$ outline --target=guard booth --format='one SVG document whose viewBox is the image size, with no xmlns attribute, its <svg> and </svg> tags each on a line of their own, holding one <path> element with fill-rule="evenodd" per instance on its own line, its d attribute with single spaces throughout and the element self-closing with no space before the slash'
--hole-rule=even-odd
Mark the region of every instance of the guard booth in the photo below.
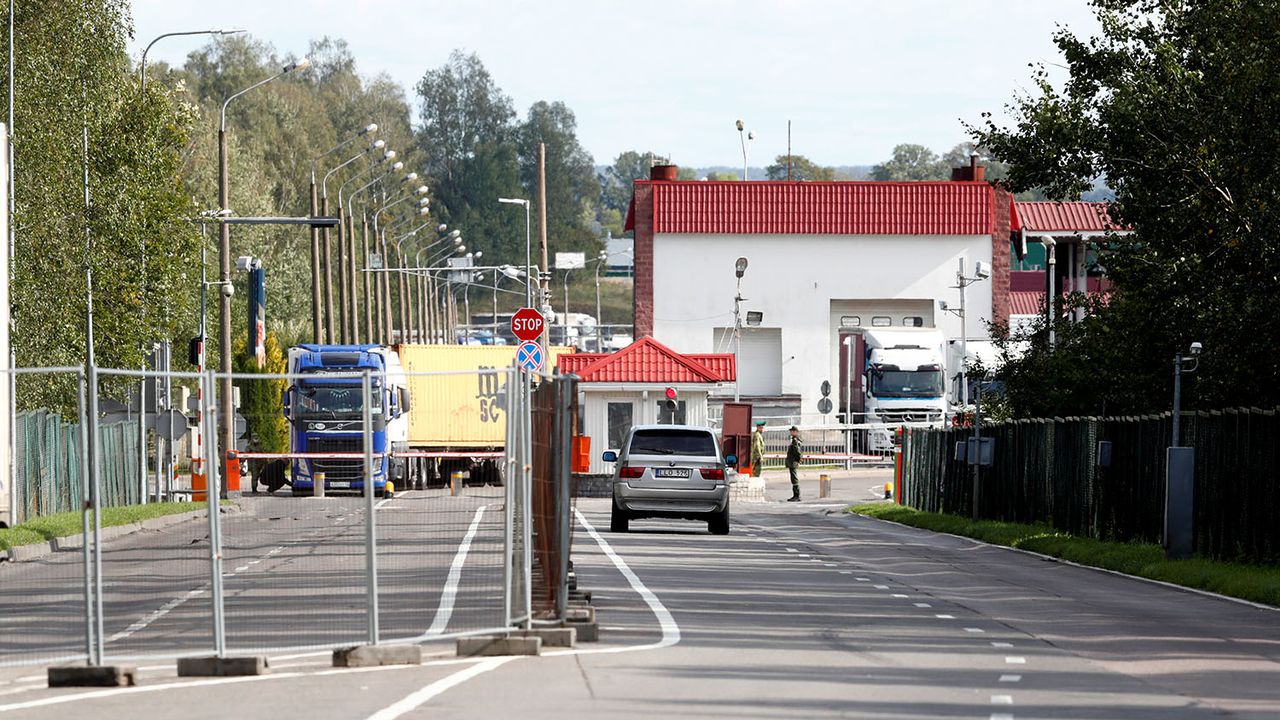
<svg viewBox="0 0 1280 720">
<path fill-rule="evenodd" d="M 723 456 L 735 455 L 738 459 L 737 469 L 740 473 L 750 466 L 750 451 L 752 411 L 752 405 L 748 403 L 725 403 L 723 407 L 723 417 L 721 433 L 721 447 Z"/>
<path fill-rule="evenodd" d="M 590 462 L 586 467 L 586 475 L 610 475 L 614 464 L 605 462 L 600 458 L 607 450 L 619 451 L 628 431 L 635 425 L 654 424 L 678 424 L 707 425 L 707 394 L 733 383 L 737 375 L 733 354 L 681 354 L 649 337 L 642 339 L 615 353 L 579 353 L 563 355 L 556 360 L 559 373 L 577 375 L 581 411 L 579 434 L 589 437 Z M 747 421 L 749 425 L 750 408 L 748 404 Z"/>
</svg>

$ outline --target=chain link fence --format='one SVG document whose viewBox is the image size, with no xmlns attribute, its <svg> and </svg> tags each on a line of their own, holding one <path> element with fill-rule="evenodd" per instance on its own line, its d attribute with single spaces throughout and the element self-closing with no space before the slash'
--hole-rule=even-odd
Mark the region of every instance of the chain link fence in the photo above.
<svg viewBox="0 0 1280 720">
<path fill-rule="evenodd" d="M 1172 443 L 1172 417 L 1167 414 L 1112 418 L 1067 418 L 1016 420 L 982 427 L 983 436 L 994 439 L 993 465 L 976 470 L 956 457 L 955 444 L 973 436 L 970 428 L 907 429 L 903 445 L 902 496 L 904 503 L 925 511 L 969 515 L 973 512 L 974 474 L 978 473 L 978 516 L 985 519 L 1027 523 L 1042 522 L 1074 535 L 1112 541 L 1160 543 L 1163 538 L 1166 450 Z M 1211 558 L 1266 563 L 1280 560 L 1280 487 L 1280 419 L 1276 411 L 1252 408 L 1183 414 L 1181 443 L 1196 450 L 1194 514 L 1196 552 Z M 1099 450 L 1110 455 L 1107 463 Z"/>
<path fill-rule="evenodd" d="M 336 427 L 352 437 L 341 451 L 254 453 L 240 455 L 266 476 L 270 462 L 285 473 L 264 489 L 256 476 L 227 498 L 217 420 L 212 412 L 197 413 L 195 453 L 206 476 L 193 492 L 205 510 L 161 518 L 128 529 L 102 528 L 92 509 L 108 502 L 135 503 L 146 495 L 143 449 L 128 446 L 130 422 L 117 430 L 101 422 L 110 388 L 159 378 L 197 388 L 202 398 L 213 398 L 224 377 L 214 374 L 68 369 L 63 380 L 80 390 L 68 399 L 78 423 L 66 422 L 66 409 L 32 414 L 27 431 L 44 461 L 30 461 L 37 495 L 79 509 L 80 533 L 25 551 L 0 565 L 0 666 L 67 662 L 142 661 L 201 655 L 321 650 L 360 644 L 418 642 L 507 629 L 557 617 L 565 595 L 569 520 L 567 470 L 534 479 L 550 448 L 533 442 L 535 426 L 550 422 L 559 463 L 567 463 L 575 391 L 570 380 L 537 377 L 538 393 L 555 399 L 533 419 L 534 378 L 513 369 L 467 371 L 491 380 L 466 379 L 467 386 L 496 385 L 506 447 L 487 453 L 474 478 L 462 471 L 418 477 L 446 459 L 459 468 L 459 453 L 414 447 L 380 430 L 390 424 L 392 400 L 381 377 L 367 373 L 352 377 L 365 401 L 359 419 L 294 422 L 293 431 L 333 437 Z M 406 411 L 450 383 L 458 373 L 409 373 Z M 316 482 L 294 488 L 287 481 L 296 469 L 356 474 L 317 493 Z M 233 375 L 230 379 L 283 379 L 292 388 L 303 375 Z M 124 457 L 118 470 L 107 458 Z"/>
</svg>

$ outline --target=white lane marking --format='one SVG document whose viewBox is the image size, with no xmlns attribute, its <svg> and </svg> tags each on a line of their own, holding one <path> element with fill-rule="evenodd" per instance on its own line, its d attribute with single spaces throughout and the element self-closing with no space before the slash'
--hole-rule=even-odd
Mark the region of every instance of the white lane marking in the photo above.
<svg viewBox="0 0 1280 720">
<path fill-rule="evenodd" d="M 484 661 L 429 684 L 414 692 L 397 702 L 369 716 L 367 720 L 394 720 L 419 707 L 439 695 L 479 675 L 497 668 L 517 658 L 514 657 L 500 657 Z"/>
<path fill-rule="evenodd" d="M 929 608 L 932 606 L 928 603 L 916 602 L 918 603 L 914 603 L 914 606 L 918 608 Z"/>
<path fill-rule="evenodd" d="M 841 569 L 840 574 L 845 575 L 851 575 L 853 571 L 847 570 L 842 570 Z"/>
<path fill-rule="evenodd" d="M 1013 699 L 1011 695 L 992 695 L 990 699 L 992 705 L 1013 705 Z"/>
<path fill-rule="evenodd" d="M 646 650 L 659 649 L 672 646 L 680 642 L 681 632 L 671 613 L 651 590 L 645 585 L 624 560 L 595 529 L 581 512 L 575 508 L 574 513 L 583 527 L 595 542 L 651 610 L 660 624 L 662 636 L 658 642 L 643 645 L 596 649 L 575 650 L 575 649 L 541 653 L 543 657 L 569 655 L 612 654 Z"/>
<path fill-rule="evenodd" d="M 1009 713 L 993 713 L 989 716 L 989 720 L 1015 720 L 1014 715 Z"/>
<path fill-rule="evenodd" d="M 892 597 L 899 599 L 904 599 L 908 598 L 908 594 L 893 594 Z"/>
<path fill-rule="evenodd" d="M 209 587 L 208 583 L 203 585 L 167 602 L 156 610 L 134 622 L 125 629 L 108 637 L 106 642 L 110 643 L 125 639 L 144 629 L 156 621 L 162 618 L 189 600 L 207 591 Z"/>
<path fill-rule="evenodd" d="M 1012 648 L 1014 644 L 1007 642 L 991 642 L 992 648 Z"/>
<path fill-rule="evenodd" d="M 836 567 L 838 563 L 830 562 L 824 562 L 825 567 Z"/>
<path fill-rule="evenodd" d="M 873 586 L 875 589 L 880 590 L 885 590 L 889 589 L 889 586 L 885 585 L 880 585 L 878 584 Z"/>
<path fill-rule="evenodd" d="M 461 575 L 469 550 L 487 506 L 483 505 L 476 510 L 472 521 L 459 546 L 451 565 L 441 596 L 440 602 L 431 625 L 425 634 L 430 635 L 442 634 L 447 626 L 453 611 Z"/>
<path fill-rule="evenodd" d="M 1025 657 L 1013 656 L 1007 656 L 1005 659 L 1006 664 L 1026 664 L 1026 660 Z"/>
<path fill-rule="evenodd" d="M 801 558 L 809 558 L 812 557 L 808 554 L 799 554 L 798 557 Z"/>
<path fill-rule="evenodd" d="M 792 553 L 796 553 L 800 552 L 796 549 L 788 547 L 787 549 L 786 547 L 786 551 Z"/>
<path fill-rule="evenodd" d="M 978 628 L 967 627 L 963 630 L 970 633 L 984 633 L 985 630 Z"/>
<path fill-rule="evenodd" d="M 856 580 L 860 582 L 869 582 L 869 578 L 865 577 L 857 577 Z"/>
<path fill-rule="evenodd" d="M 250 566 L 247 564 L 235 568 L 233 574 L 243 572 L 249 569 Z"/>
<path fill-rule="evenodd" d="M 1021 675 L 1013 674 L 1004 674 L 999 677 L 999 682 L 1004 683 L 1016 683 L 1021 681 L 1022 677 Z"/>
<path fill-rule="evenodd" d="M 938 619 L 955 619 L 954 615 L 946 614 L 937 614 L 934 616 Z"/>
</svg>

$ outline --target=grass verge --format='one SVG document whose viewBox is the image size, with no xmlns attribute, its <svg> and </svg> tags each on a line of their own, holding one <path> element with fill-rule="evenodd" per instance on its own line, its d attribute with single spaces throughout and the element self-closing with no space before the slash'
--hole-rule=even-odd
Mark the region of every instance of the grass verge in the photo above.
<svg viewBox="0 0 1280 720">
<path fill-rule="evenodd" d="M 847 508 L 850 512 L 938 532 L 955 534 L 994 544 L 1022 549 L 1082 564 L 1280 607 L 1280 567 L 1250 565 L 1197 558 L 1186 560 L 1166 560 L 1162 547 L 1148 544 L 1109 542 L 1071 536 L 1044 524 L 1023 524 L 986 520 L 974 521 L 960 516 L 924 512 L 901 506 L 886 504 L 869 504 Z"/>
<path fill-rule="evenodd" d="M 11 528 L 0 529 L 0 550 L 7 550 L 12 547 L 47 542 L 55 538 L 79 534 L 82 530 L 82 519 L 79 510 L 38 517 Z M 105 508 L 102 512 L 102 526 L 107 527 L 127 524 L 162 516 L 205 509 L 206 502 L 168 502 Z"/>
</svg>

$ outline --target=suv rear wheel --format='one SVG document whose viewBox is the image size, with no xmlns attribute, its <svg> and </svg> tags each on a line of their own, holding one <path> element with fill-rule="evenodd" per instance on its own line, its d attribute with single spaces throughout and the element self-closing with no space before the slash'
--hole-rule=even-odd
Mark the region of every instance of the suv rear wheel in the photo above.
<svg viewBox="0 0 1280 720">
<path fill-rule="evenodd" d="M 708 521 L 708 528 L 710 533 L 714 535 L 728 535 L 730 531 L 730 513 L 728 503 L 722 511 L 710 515 Z"/>
<path fill-rule="evenodd" d="M 620 508 L 615 498 L 612 505 L 610 520 L 610 530 L 614 533 L 626 533 L 629 529 L 629 515 L 626 510 Z"/>
</svg>

